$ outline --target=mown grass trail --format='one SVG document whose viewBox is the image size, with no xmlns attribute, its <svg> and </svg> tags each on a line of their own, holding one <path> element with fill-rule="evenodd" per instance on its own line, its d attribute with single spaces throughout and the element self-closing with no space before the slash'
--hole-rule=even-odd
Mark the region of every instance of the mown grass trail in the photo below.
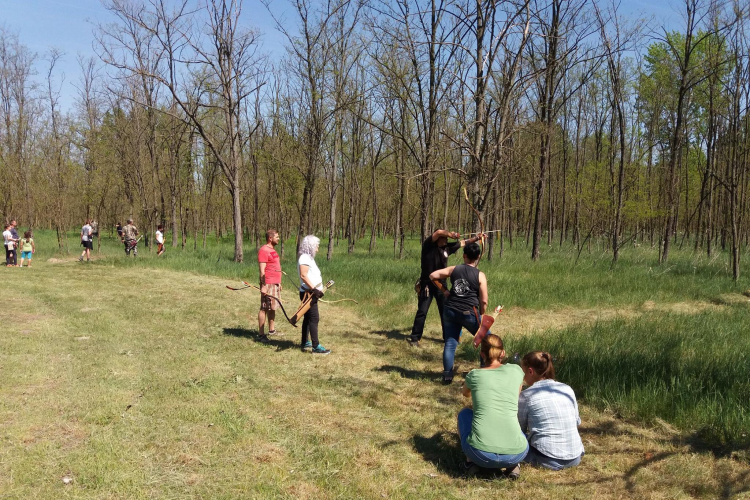
<svg viewBox="0 0 750 500">
<path fill-rule="evenodd" d="M 322 306 L 321 339 L 334 353 L 321 359 L 298 351 L 297 331 L 281 323 L 286 335 L 267 347 L 254 342 L 257 295 L 225 290 L 226 278 L 169 269 L 171 263 L 146 256 L 138 262 L 124 262 L 110 255 L 83 266 L 69 259 L 50 263 L 38 258 L 33 269 L 3 269 L 3 277 L 9 284 L 0 318 L 6 330 L 0 338 L 0 496 L 10 498 L 474 498 L 487 495 L 517 498 L 741 498 L 750 492 L 750 470 L 742 449 L 712 454 L 702 442 L 658 419 L 646 427 L 623 422 L 603 405 L 582 405 L 582 436 L 588 452 L 581 467 L 560 474 L 524 468 L 520 482 L 460 478 L 456 467 L 461 458 L 455 433 L 455 415 L 464 403 L 456 384 L 448 389 L 438 383 L 441 347 L 436 319 L 432 319 L 425 348 L 414 352 L 404 343 L 409 316 L 379 315 L 347 304 Z M 601 324 L 579 329 L 584 335 L 556 331 L 509 336 L 511 345 L 564 335 L 589 339 L 599 336 Z M 338 276 L 333 276 L 350 297 L 357 290 Z M 466 351 L 461 362 L 462 372 L 476 366 Z M 249 276 L 257 272 L 251 265 L 228 270 Z M 723 306 L 741 320 L 744 306 Z"/>
</svg>

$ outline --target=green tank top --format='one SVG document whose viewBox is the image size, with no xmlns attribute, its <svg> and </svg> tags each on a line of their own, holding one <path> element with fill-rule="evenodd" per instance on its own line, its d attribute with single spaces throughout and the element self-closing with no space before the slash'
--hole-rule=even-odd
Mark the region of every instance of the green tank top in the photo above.
<svg viewBox="0 0 750 500">
<path fill-rule="evenodd" d="M 31 252 L 33 248 L 32 246 L 33 242 L 33 238 L 32 238 L 28 240 L 24 239 L 21 240 L 22 246 L 21 251 L 24 252 Z"/>
<path fill-rule="evenodd" d="M 470 446 L 482 451 L 506 455 L 520 454 L 527 448 L 527 441 L 518 422 L 518 407 L 519 391 L 525 374 L 519 365 L 506 364 L 494 369 L 474 369 L 466 376 L 465 383 L 472 393 L 473 411 L 472 431 L 467 441 Z"/>
</svg>

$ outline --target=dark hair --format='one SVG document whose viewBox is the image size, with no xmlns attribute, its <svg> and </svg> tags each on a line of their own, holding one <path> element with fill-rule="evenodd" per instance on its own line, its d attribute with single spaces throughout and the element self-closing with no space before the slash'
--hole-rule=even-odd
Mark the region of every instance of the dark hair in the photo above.
<svg viewBox="0 0 750 500">
<path fill-rule="evenodd" d="M 32 238 L 30 229 L 29 231 L 24 232 L 24 239 L 28 240 Z"/>
<path fill-rule="evenodd" d="M 160 223 L 157 227 L 158 230 L 163 230 L 163 225 L 161 224 Z"/>
<path fill-rule="evenodd" d="M 501 362 L 504 360 L 504 345 L 502 339 L 497 335 L 489 333 L 481 340 L 480 351 L 483 355 L 486 364 L 489 364 L 494 361 L 497 360 Z"/>
<path fill-rule="evenodd" d="M 266 240 L 268 243 L 272 239 L 274 235 L 278 234 L 278 231 L 272 228 L 271 228 L 266 231 Z"/>
<path fill-rule="evenodd" d="M 464 254 L 468 257 L 471 262 L 475 261 L 479 257 L 481 253 L 480 246 L 476 242 L 468 244 L 464 248 Z"/>
<path fill-rule="evenodd" d="M 555 376 L 555 372 L 551 356 L 549 353 L 541 351 L 533 351 L 535 352 L 530 352 L 525 355 L 522 360 L 522 366 L 531 368 L 539 375 L 541 375 L 542 379 L 550 379 L 554 380 Z"/>
</svg>

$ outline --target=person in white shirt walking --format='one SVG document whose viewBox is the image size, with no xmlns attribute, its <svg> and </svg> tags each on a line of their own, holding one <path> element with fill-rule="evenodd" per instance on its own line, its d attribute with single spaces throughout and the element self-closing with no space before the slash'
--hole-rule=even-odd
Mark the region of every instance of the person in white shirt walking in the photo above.
<svg viewBox="0 0 750 500">
<path fill-rule="evenodd" d="M 161 256 L 164 252 L 164 244 L 163 225 L 159 224 L 155 233 L 155 237 L 157 244 L 157 256 Z"/>
<path fill-rule="evenodd" d="M 524 383 L 529 386 L 520 393 L 518 404 L 518 417 L 521 428 L 527 436 L 529 444 L 529 451 L 524 461 L 531 464 L 553 470 L 560 470 L 578 465 L 584 453 L 584 448 L 578 430 L 581 420 L 579 414 L 575 393 L 571 387 L 554 379 L 555 373 L 550 353 L 537 351 L 526 354 L 522 359 L 521 366 L 524 372 Z"/>
</svg>

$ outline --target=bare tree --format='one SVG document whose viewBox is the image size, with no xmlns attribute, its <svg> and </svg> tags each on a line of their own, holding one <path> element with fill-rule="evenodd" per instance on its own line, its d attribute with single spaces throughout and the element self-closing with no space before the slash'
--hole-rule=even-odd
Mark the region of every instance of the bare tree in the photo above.
<svg viewBox="0 0 750 500">
<path fill-rule="evenodd" d="M 234 261 L 243 261 L 243 238 L 241 214 L 241 178 L 242 170 L 241 149 L 248 135 L 252 135 L 258 127 L 243 128 L 242 108 L 249 96 L 258 91 L 262 83 L 257 84 L 258 33 L 240 26 L 241 2 L 237 0 L 208 0 L 198 10 L 189 10 L 188 1 L 184 0 L 170 11 L 164 0 L 150 0 L 148 6 L 129 4 L 122 0 L 113 0 L 107 5 L 125 27 L 131 23 L 159 45 L 163 61 L 146 67 L 130 63 L 128 58 L 119 57 L 119 52 L 135 54 L 138 48 L 138 41 L 134 36 L 132 42 L 124 40 L 118 27 L 100 27 L 100 44 L 103 58 L 107 63 L 136 75 L 154 80 L 167 89 L 182 114 L 177 114 L 167 108 L 158 108 L 156 102 L 138 102 L 150 110 L 158 110 L 190 123 L 200 135 L 222 170 L 232 201 L 232 222 L 235 244 Z"/>
</svg>

